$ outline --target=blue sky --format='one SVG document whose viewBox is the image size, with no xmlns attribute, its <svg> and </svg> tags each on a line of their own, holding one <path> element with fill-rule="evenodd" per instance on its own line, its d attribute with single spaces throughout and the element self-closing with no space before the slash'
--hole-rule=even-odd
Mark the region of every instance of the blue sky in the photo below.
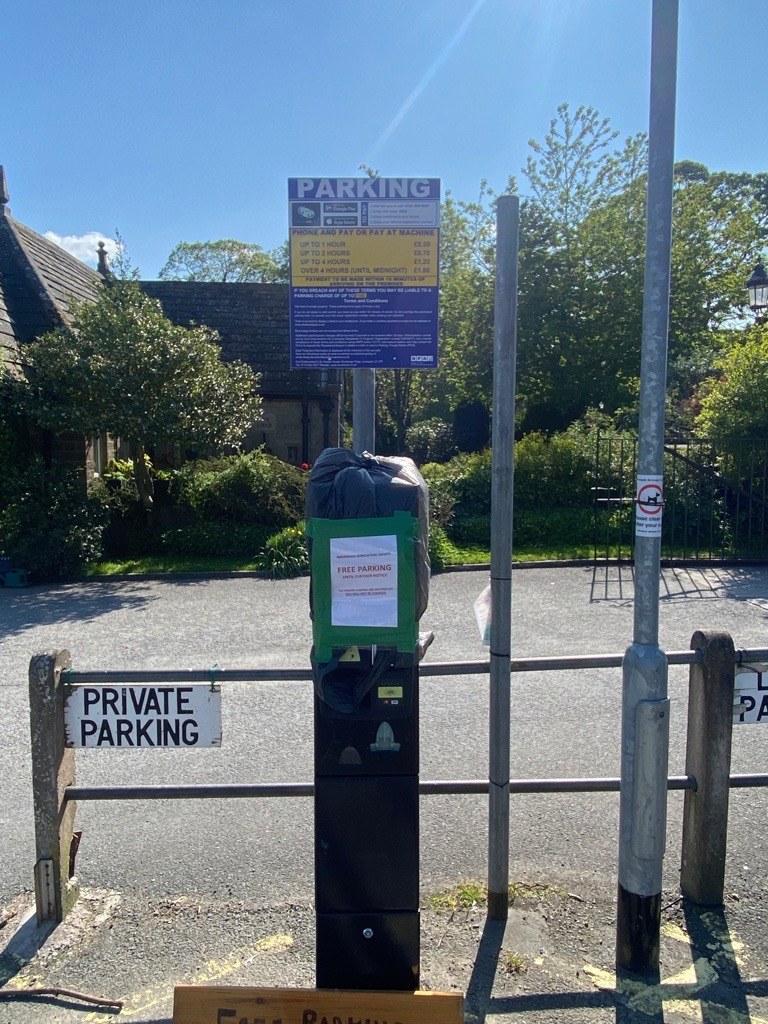
<svg viewBox="0 0 768 1024">
<path fill-rule="evenodd" d="M 272 248 L 287 237 L 286 179 L 290 176 L 355 175 L 361 162 L 376 167 L 382 175 L 435 175 L 457 198 L 474 199 L 481 177 L 499 190 L 511 173 L 520 177 L 531 137 L 542 138 L 559 102 L 596 107 L 624 135 L 647 129 L 651 0 L 211 0 L 0 0 L 0 163 L 5 164 L 14 216 L 38 231 L 72 237 L 76 253 L 92 252 L 96 232 L 111 236 L 117 227 L 143 277 L 155 277 L 176 242 L 234 237 Z M 766 47 L 765 5 L 757 0 L 680 0 L 676 158 L 698 160 L 715 169 L 768 170 L 764 107 Z"/>
</svg>

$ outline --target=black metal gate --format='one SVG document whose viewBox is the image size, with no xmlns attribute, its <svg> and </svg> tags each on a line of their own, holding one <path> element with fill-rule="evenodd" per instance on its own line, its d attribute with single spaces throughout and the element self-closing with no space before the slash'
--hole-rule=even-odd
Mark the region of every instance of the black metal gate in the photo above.
<svg viewBox="0 0 768 1024">
<path fill-rule="evenodd" d="M 662 557 L 669 562 L 727 560 L 768 561 L 768 442 L 761 441 L 748 445 L 734 445 L 725 450 L 716 450 L 709 442 L 671 437 L 664 444 L 664 508 L 662 534 Z M 594 562 L 607 559 L 630 563 L 633 557 L 634 519 L 634 482 L 636 477 L 637 439 L 631 435 L 599 433 L 596 440 L 593 496 Z"/>
</svg>

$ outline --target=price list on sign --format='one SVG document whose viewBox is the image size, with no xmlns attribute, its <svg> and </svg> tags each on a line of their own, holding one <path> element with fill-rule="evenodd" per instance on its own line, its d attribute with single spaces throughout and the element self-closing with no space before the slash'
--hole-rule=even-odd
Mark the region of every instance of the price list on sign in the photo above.
<svg viewBox="0 0 768 1024">
<path fill-rule="evenodd" d="M 429 368 L 437 366 L 440 187 L 438 179 L 402 178 L 298 178 L 289 180 L 291 361 L 294 368 L 322 367 Z"/>
</svg>

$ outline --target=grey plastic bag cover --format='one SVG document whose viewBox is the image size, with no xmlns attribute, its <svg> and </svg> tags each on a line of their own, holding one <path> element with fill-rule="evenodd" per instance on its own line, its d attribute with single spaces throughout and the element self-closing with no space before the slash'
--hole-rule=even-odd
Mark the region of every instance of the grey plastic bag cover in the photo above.
<svg viewBox="0 0 768 1024">
<path fill-rule="evenodd" d="M 344 448 L 328 448 L 321 453 L 311 469 L 306 500 L 306 518 L 340 519 L 386 517 L 397 511 L 407 511 L 419 519 L 419 529 L 414 551 L 416 587 L 416 619 L 420 619 L 428 605 L 430 569 L 428 549 L 429 498 L 427 485 L 413 461 L 406 457 L 375 456 L 366 452 L 360 455 Z"/>
</svg>

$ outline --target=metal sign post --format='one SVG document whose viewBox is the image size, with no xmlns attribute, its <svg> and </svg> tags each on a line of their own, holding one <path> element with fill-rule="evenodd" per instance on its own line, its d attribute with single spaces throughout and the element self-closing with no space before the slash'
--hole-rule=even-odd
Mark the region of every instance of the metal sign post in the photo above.
<svg viewBox="0 0 768 1024">
<path fill-rule="evenodd" d="M 616 957 L 617 969 L 645 974 L 658 973 L 662 871 L 665 845 L 669 727 L 669 706 L 667 682 L 667 657 L 658 645 L 659 590 L 663 496 L 663 450 L 669 304 L 678 0 L 653 0 L 646 242 L 642 335 L 638 465 L 636 493 L 634 634 L 623 661 L 620 827 Z"/>
<path fill-rule="evenodd" d="M 376 418 L 375 375 L 375 369 L 359 368 L 353 370 L 353 449 L 356 454 L 360 454 L 364 452 L 375 453 L 375 422 Z"/>
<path fill-rule="evenodd" d="M 494 320 L 492 456 L 491 578 L 489 765 L 488 913 L 490 918 L 500 920 L 507 918 L 509 897 L 510 680 L 511 672 L 511 588 L 516 352 L 518 229 L 519 225 L 519 200 L 517 196 L 499 196 L 497 206 L 496 274 Z"/>
</svg>

